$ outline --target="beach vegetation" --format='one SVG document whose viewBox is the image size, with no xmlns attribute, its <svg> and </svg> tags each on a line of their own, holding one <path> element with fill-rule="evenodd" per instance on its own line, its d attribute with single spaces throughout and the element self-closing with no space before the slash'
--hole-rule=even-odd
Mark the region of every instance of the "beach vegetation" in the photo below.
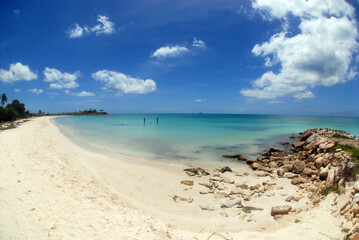
<svg viewBox="0 0 359 240">
<path fill-rule="evenodd" d="M 336 133 L 331 137 L 336 138 L 350 139 L 346 136 L 338 133 L 337 133 Z"/>
<path fill-rule="evenodd" d="M 4 92 L 1 96 L 1 100 L 0 113 L 0 122 L 5 122 L 14 121 L 21 118 L 26 118 L 30 115 L 29 111 L 26 111 L 25 106 L 25 104 L 20 102 L 18 99 L 13 100 L 10 104 L 9 102 L 4 108 L 4 104 L 8 101 L 7 97 L 5 93 Z"/>
<path fill-rule="evenodd" d="M 4 104 L 8 101 L 7 97 L 5 93 L 4 92 L 1 96 L 1 105 L 4 106 Z"/>
<path fill-rule="evenodd" d="M 354 146 L 339 144 L 337 141 L 334 146 L 331 150 L 334 152 L 338 149 L 342 149 L 342 150 L 351 154 L 351 158 L 354 163 L 355 163 L 355 167 L 351 170 L 351 176 L 355 177 L 355 176 L 359 175 L 359 148 L 353 147 Z"/>
<path fill-rule="evenodd" d="M 330 187 L 326 187 L 321 190 L 321 194 L 325 196 L 332 192 L 334 192 L 338 194 L 338 196 L 341 192 L 340 191 L 340 187 L 337 185 Z"/>
</svg>

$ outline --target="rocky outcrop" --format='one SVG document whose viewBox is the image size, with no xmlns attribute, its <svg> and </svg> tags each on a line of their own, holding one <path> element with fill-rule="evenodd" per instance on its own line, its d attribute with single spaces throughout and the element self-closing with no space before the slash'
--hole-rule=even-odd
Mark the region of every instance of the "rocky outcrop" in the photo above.
<svg viewBox="0 0 359 240">
<path fill-rule="evenodd" d="M 328 129 L 310 129 L 298 135 L 292 134 L 291 139 L 296 139 L 299 141 L 294 142 L 290 152 L 285 152 L 279 150 L 281 149 L 273 148 L 255 160 L 247 161 L 253 170 L 266 172 L 274 177 L 283 177 L 291 179 L 291 184 L 298 185 L 309 183 L 317 183 L 318 188 L 313 195 L 313 199 L 318 199 L 314 196 L 319 196 L 321 191 L 345 183 L 351 171 L 356 165 L 352 160 L 349 153 L 342 151 L 341 149 L 333 150 L 335 143 L 332 139 L 333 136 L 340 136 L 346 139 L 354 139 L 354 136 L 343 131 L 332 130 Z"/>
</svg>

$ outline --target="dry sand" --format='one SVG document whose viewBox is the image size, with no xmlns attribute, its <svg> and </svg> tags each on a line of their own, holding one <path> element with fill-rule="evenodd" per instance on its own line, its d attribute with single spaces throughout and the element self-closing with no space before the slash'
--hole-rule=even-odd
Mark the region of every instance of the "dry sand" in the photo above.
<svg viewBox="0 0 359 240">
<path fill-rule="evenodd" d="M 246 182 L 249 186 L 264 182 L 275 183 L 274 190 L 268 191 L 260 197 L 256 197 L 242 205 L 263 208 L 263 211 L 253 211 L 247 214 L 236 208 L 211 211 L 200 210 L 199 204 L 219 204 L 223 199 L 214 197 L 214 194 L 198 194 L 206 188 L 197 183 L 208 182 L 209 177 L 189 178 L 183 171 L 184 166 L 172 164 L 157 163 L 119 154 L 103 154 L 107 150 L 93 151 L 81 147 L 64 136 L 48 117 L 41 117 L 25 123 L 15 129 L 0 131 L 0 239 L 199 239 L 314 239 L 334 239 L 345 236 L 340 227 L 342 219 L 332 216 L 334 194 L 330 195 L 316 207 L 307 211 L 308 203 L 305 193 L 300 192 L 296 186 L 291 185 L 288 179 L 270 179 L 270 177 L 257 177 L 245 164 L 232 165 L 234 172 L 222 174 L 238 183 Z M 270 214 L 271 207 L 288 203 L 284 200 L 290 195 L 304 195 L 300 201 L 289 203 L 294 209 L 304 209 L 299 215 L 293 213 L 276 221 Z M 192 203 L 173 201 L 173 195 L 194 198 Z M 184 179 L 194 180 L 195 184 L 191 187 L 179 184 Z M 228 184 L 228 189 L 235 188 L 234 184 Z"/>
</svg>

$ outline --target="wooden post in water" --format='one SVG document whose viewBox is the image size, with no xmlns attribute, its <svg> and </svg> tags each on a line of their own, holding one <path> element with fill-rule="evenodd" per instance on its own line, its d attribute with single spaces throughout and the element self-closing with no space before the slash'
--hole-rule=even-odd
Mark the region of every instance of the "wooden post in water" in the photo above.
<svg viewBox="0 0 359 240">
<path fill-rule="evenodd" d="M 157 125 L 159 121 L 158 117 L 157 116 Z"/>
<path fill-rule="evenodd" d="M 144 119 L 144 126 L 145 124 L 145 117 Z"/>
</svg>

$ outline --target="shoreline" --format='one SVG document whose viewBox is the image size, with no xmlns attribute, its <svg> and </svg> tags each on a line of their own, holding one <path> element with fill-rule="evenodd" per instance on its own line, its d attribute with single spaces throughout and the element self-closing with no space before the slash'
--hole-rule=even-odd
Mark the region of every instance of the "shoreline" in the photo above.
<svg viewBox="0 0 359 240">
<path fill-rule="evenodd" d="M 292 204 L 295 208 L 303 208 L 304 212 L 276 221 L 270 215 L 270 206 L 284 204 L 284 194 L 297 194 L 297 187 L 290 184 L 289 179 L 272 179 L 268 177 L 258 177 L 245 163 L 233 168 L 233 172 L 224 173 L 225 177 L 234 179 L 239 185 L 242 181 L 252 185 L 264 182 L 275 183 L 276 188 L 267 191 L 274 196 L 263 195 L 250 201 L 250 205 L 263 209 L 263 211 L 254 211 L 245 218 L 241 220 L 244 215 L 235 209 L 220 209 L 216 211 L 203 211 L 199 205 L 222 200 L 210 197 L 206 194 L 197 194 L 206 188 L 198 184 L 213 176 L 208 176 L 192 179 L 182 170 L 186 165 L 174 164 L 166 164 L 159 162 L 134 162 L 126 156 L 116 159 L 81 148 L 63 135 L 59 130 L 46 116 L 24 123 L 18 128 L 0 132 L 1 147 L 0 154 L 1 161 L 0 176 L 0 206 L 2 210 L 0 216 L 0 234 L 6 239 L 26 237 L 30 239 L 60 238 L 69 239 L 104 238 L 109 239 L 121 236 L 125 238 L 170 239 L 208 239 L 214 231 L 232 239 L 249 237 L 253 239 L 285 239 L 289 236 L 294 239 L 303 239 L 306 235 L 318 239 L 326 239 L 321 232 L 341 237 L 340 218 L 331 217 L 330 210 L 334 194 L 330 194 L 319 206 L 306 212 L 305 197 Z M 174 202 L 174 196 L 192 196 L 193 202 Z M 179 183 L 188 179 L 194 180 L 195 184 L 190 187 Z M 326 224 L 321 224 L 312 214 L 322 216 Z M 231 183 L 227 188 L 235 188 Z M 302 220 L 295 224 L 297 218 Z"/>
</svg>

